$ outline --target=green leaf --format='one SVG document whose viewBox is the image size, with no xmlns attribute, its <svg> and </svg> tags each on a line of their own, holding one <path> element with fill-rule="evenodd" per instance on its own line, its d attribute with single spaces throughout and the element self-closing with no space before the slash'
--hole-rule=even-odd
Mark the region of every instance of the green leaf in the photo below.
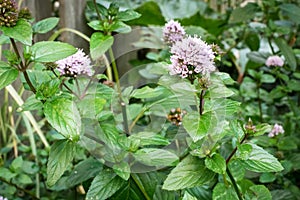
<svg viewBox="0 0 300 200">
<path fill-rule="evenodd" d="M 113 169 L 116 174 L 122 178 L 122 179 L 127 180 L 129 179 L 131 170 L 130 171 L 130 167 L 128 163 L 129 162 L 123 162 L 125 161 L 118 163 L 113 165 Z"/>
<path fill-rule="evenodd" d="M 14 178 L 14 181 L 20 184 L 29 184 L 33 183 L 32 179 L 30 178 L 31 177 L 25 174 L 20 174 Z"/>
<path fill-rule="evenodd" d="M 195 187 L 187 189 L 188 192 L 195 197 L 197 197 L 198 200 L 205 200 L 212 199 L 212 192 L 211 188 L 210 188 L 207 186 L 198 186 L 196 187 Z"/>
<path fill-rule="evenodd" d="M 248 144 L 240 144 L 242 145 L 238 145 L 238 152 L 237 154 L 238 158 L 243 159 L 241 160 L 245 160 L 249 159 L 249 157 L 252 151 L 252 145 Z"/>
<path fill-rule="evenodd" d="M 32 26 L 33 32 L 33 33 L 37 33 L 42 34 L 49 32 L 51 30 L 56 27 L 59 21 L 59 18 L 55 17 L 50 17 L 45 19 L 44 19 L 40 21 L 39 21 Z"/>
<path fill-rule="evenodd" d="M 258 7 L 257 4 L 253 3 L 247 3 L 246 6 L 237 8 L 233 10 L 233 11 L 230 16 L 229 21 L 229 23 L 235 23 L 246 22 L 251 19 L 255 17 L 256 12 L 258 11 Z"/>
<path fill-rule="evenodd" d="M 269 74 L 262 74 L 261 78 L 261 82 L 264 83 L 274 83 L 276 81 L 275 77 Z"/>
<path fill-rule="evenodd" d="M 33 96 L 28 97 L 25 102 L 20 108 L 20 109 L 17 110 L 19 111 L 26 111 L 35 110 L 39 110 L 43 107 L 43 103 L 35 98 L 35 95 L 31 95 Z"/>
<path fill-rule="evenodd" d="M 0 167 L 0 177 L 5 179 L 5 180 L 9 181 L 16 176 L 17 176 L 17 173 L 14 173 L 9 170 L 9 169 L 2 167 Z"/>
<path fill-rule="evenodd" d="M 88 191 L 86 198 L 89 199 L 106 199 L 110 197 L 126 184 L 126 182 L 121 178 L 115 174 L 115 173 L 108 169 L 101 171 L 94 179 Z"/>
<path fill-rule="evenodd" d="M 140 16 L 141 18 L 141 14 L 139 14 L 139 13 L 129 9 L 130 10 L 121 11 L 117 14 L 117 18 L 121 21 L 128 21 L 139 18 Z"/>
<path fill-rule="evenodd" d="M 78 163 L 67 178 L 66 185 L 69 187 L 73 187 L 89 179 L 94 177 L 99 174 L 103 167 L 102 163 L 95 159 L 91 157 L 88 158 Z"/>
<path fill-rule="evenodd" d="M 49 98 L 54 96 L 59 89 L 61 82 L 59 79 L 54 79 L 52 80 L 43 82 L 42 84 L 37 87 L 36 98 L 38 100 L 45 100 Z"/>
<path fill-rule="evenodd" d="M 90 22 L 89 21 L 88 26 L 89 26 L 93 29 L 97 31 L 104 31 L 104 27 L 103 26 L 99 20 L 94 20 Z"/>
<path fill-rule="evenodd" d="M 19 73 L 17 69 L 11 66 L 7 63 L 2 61 L 0 61 L 0 90 L 6 86 L 10 84 L 15 81 L 18 76 Z"/>
<path fill-rule="evenodd" d="M 282 138 L 279 140 L 277 145 L 279 150 L 284 150 L 288 151 L 295 150 L 298 148 L 297 143 L 297 138 L 294 138 L 290 136 L 288 136 L 283 138 Z"/>
<path fill-rule="evenodd" d="M 251 51 L 258 51 L 260 46 L 260 39 L 257 33 L 253 32 L 251 32 L 247 34 L 245 40 L 246 45 L 250 48 Z"/>
<path fill-rule="evenodd" d="M 253 136 L 259 136 L 269 132 L 272 130 L 272 126 L 266 123 L 262 123 L 256 126 L 255 134 L 254 132 Z"/>
<path fill-rule="evenodd" d="M 136 11 L 141 14 L 141 17 L 137 19 L 130 21 L 130 24 L 139 25 L 151 25 L 149 24 L 158 25 L 163 25 L 165 24 L 165 20 L 161 13 L 161 11 L 157 3 L 152 1 L 147 1 L 149 2 L 146 2 L 135 10 Z"/>
<path fill-rule="evenodd" d="M 246 195 L 246 199 L 250 199 L 267 200 L 272 200 L 272 197 L 270 191 L 263 185 L 253 185 L 255 186 L 251 186 L 247 191 L 245 197 Z"/>
<path fill-rule="evenodd" d="M 3 31 L 4 35 L 5 35 L 18 41 L 26 45 L 31 46 L 32 44 L 32 29 L 30 23 L 23 19 L 19 19 L 16 24 L 16 25 L 12 27 L 8 27 L 2 26 L 0 29 Z"/>
<path fill-rule="evenodd" d="M 63 174 L 66 169 L 73 159 L 75 151 L 76 144 L 71 141 L 67 140 L 59 140 L 54 143 L 51 147 L 48 161 L 47 166 L 47 185 L 50 187 L 54 185 L 60 178 Z"/>
<path fill-rule="evenodd" d="M 247 57 L 252 61 L 259 64 L 265 64 L 267 57 L 268 56 L 260 52 L 253 51 L 248 53 L 247 52 Z"/>
<path fill-rule="evenodd" d="M 116 22 L 111 26 L 110 30 L 114 32 L 121 33 L 129 33 L 131 31 L 131 27 L 123 22 L 122 21 L 118 21 Z"/>
<path fill-rule="evenodd" d="M 164 146 L 170 144 L 170 143 L 167 139 L 160 135 L 152 132 L 139 132 L 139 133 L 131 135 L 129 138 L 131 140 L 138 140 L 140 142 L 140 146 L 155 145 L 162 145 Z"/>
<path fill-rule="evenodd" d="M 195 142 L 201 139 L 207 135 L 208 133 L 212 133 L 212 132 L 216 127 L 218 119 L 217 118 L 212 112 L 207 112 L 200 116 L 198 112 L 191 112 L 184 116 L 183 121 L 183 125 L 186 130 L 190 136 L 193 140 Z"/>
<path fill-rule="evenodd" d="M 209 156 L 205 158 L 205 166 L 209 169 L 217 173 L 221 174 L 225 174 L 226 170 L 226 164 L 225 159 L 219 154 L 217 153 L 215 154 L 210 157 Z"/>
<path fill-rule="evenodd" d="M 262 183 L 270 183 L 276 180 L 276 177 L 274 173 L 264 173 L 259 177 L 259 181 Z"/>
<path fill-rule="evenodd" d="M 285 39 L 281 38 L 275 38 L 274 40 L 276 44 L 280 50 L 281 52 L 284 56 L 292 71 L 295 71 L 297 67 L 297 63 L 295 55 L 292 48 L 289 46 Z"/>
<path fill-rule="evenodd" d="M 211 171 L 205 167 L 204 160 L 205 159 L 200 159 L 196 157 L 189 155 L 178 164 L 170 173 L 165 181 L 163 185 L 163 189 L 168 190 L 176 190 L 194 187 L 196 186 L 200 186 L 207 183 L 212 180 L 215 174 Z"/>
<path fill-rule="evenodd" d="M 300 82 L 298 80 L 292 79 L 293 80 L 289 80 L 289 82 L 287 84 L 288 89 L 294 91 L 298 91 L 299 93 L 300 89 Z"/>
<path fill-rule="evenodd" d="M 140 162 L 146 165 L 151 166 L 173 166 L 177 164 L 179 160 L 178 156 L 176 154 L 172 153 L 169 151 L 162 149 L 149 148 L 145 148 L 139 150 L 134 153 L 134 157 Z"/>
<path fill-rule="evenodd" d="M 99 59 L 109 48 L 113 45 L 114 39 L 112 36 L 108 35 L 103 35 L 103 34 L 99 32 L 96 32 L 92 34 L 90 42 L 90 50 L 92 59 L 95 60 Z"/>
<path fill-rule="evenodd" d="M 300 7 L 298 5 L 294 4 L 289 4 L 290 3 L 286 4 L 281 4 L 279 7 L 281 10 L 283 14 L 284 15 L 288 16 L 294 23 L 299 24 L 300 22 L 299 23 L 300 13 Z"/>
<path fill-rule="evenodd" d="M 227 186 L 226 185 L 222 183 L 218 183 L 213 190 L 213 200 L 237 200 L 239 199 L 234 189 L 231 185 Z"/>
<path fill-rule="evenodd" d="M 36 62 L 54 62 L 60 60 L 69 56 L 77 52 L 76 48 L 69 44 L 60 42 L 52 41 L 43 41 L 41 42 L 36 43 L 31 47 L 32 57 L 33 55 L 32 60 Z"/>
<path fill-rule="evenodd" d="M 16 172 L 20 169 L 22 168 L 23 162 L 23 158 L 20 156 L 15 159 L 13 161 L 10 166 L 10 169 L 15 172 Z"/>
<path fill-rule="evenodd" d="M 164 190 L 160 187 L 162 186 L 158 186 L 156 189 L 156 191 L 153 197 L 153 200 L 172 200 L 176 199 L 177 193 L 174 191 L 170 191 Z"/>
<path fill-rule="evenodd" d="M 44 105 L 44 113 L 46 118 L 51 125 L 66 138 L 72 140 L 77 141 L 79 138 L 80 133 L 81 129 L 81 120 L 79 112 L 74 102 L 68 99 L 62 98 L 57 98 L 51 101 L 47 101 Z"/>
<path fill-rule="evenodd" d="M 283 168 L 279 161 L 272 155 L 262 148 L 254 144 L 251 144 L 252 148 L 252 150 L 247 160 L 242 160 L 241 162 L 245 168 L 251 171 L 258 172 L 277 172 L 283 170 Z"/>
<path fill-rule="evenodd" d="M 150 86 L 147 86 L 143 87 L 144 88 L 134 90 L 134 92 L 129 96 L 136 98 L 154 98 L 159 96 L 163 94 L 164 91 L 163 90 L 159 90 L 159 88 L 155 88 L 155 89 L 148 87 Z"/>
</svg>

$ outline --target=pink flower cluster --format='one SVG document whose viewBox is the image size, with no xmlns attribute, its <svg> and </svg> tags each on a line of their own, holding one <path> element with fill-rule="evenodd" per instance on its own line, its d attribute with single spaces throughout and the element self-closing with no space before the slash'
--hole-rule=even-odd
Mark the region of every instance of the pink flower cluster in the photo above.
<svg viewBox="0 0 300 200">
<path fill-rule="evenodd" d="M 172 75 L 179 74 L 182 78 L 186 78 L 190 75 L 201 74 L 203 75 L 211 73 L 215 70 L 214 61 L 215 56 L 213 51 L 211 47 L 202 40 L 196 36 L 188 36 L 180 41 L 176 42 L 171 48 L 172 55 L 170 59 L 171 59 L 170 73 Z"/>
<path fill-rule="evenodd" d="M 172 20 L 166 24 L 163 31 L 165 41 L 169 44 L 171 43 L 171 64 L 169 68 L 171 75 L 178 75 L 183 78 L 187 78 L 192 81 L 199 75 L 207 75 L 215 70 L 214 62 L 215 56 L 213 51 L 210 45 L 209 45 L 198 37 L 194 36 L 185 35 L 185 32 L 182 26 L 177 22 Z"/>
<path fill-rule="evenodd" d="M 266 61 L 266 63 L 265 61 L 266 66 L 270 67 L 271 66 L 277 66 L 282 67 L 284 64 L 284 62 L 282 58 L 276 55 L 272 56 L 269 56 Z"/>
<path fill-rule="evenodd" d="M 182 40 L 185 34 L 185 30 L 184 29 L 180 24 L 179 22 L 172 20 L 171 20 L 164 26 L 163 33 L 163 38 L 166 43 L 172 45 L 176 42 Z"/>
<path fill-rule="evenodd" d="M 90 58 L 84 53 L 82 49 L 78 49 L 78 51 L 74 54 L 68 57 L 58 61 L 56 61 L 57 66 L 57 70 L 59 71 L 61 75 L 72 77 L 76 77 L 78 75 L 85 75 L 92 76 L 94 72 L 93 72 Z"/>
<path fill-rule="evenodd" d="M 284 130 L 282 126 L 277 124 L 277 122 L 273 127 L 273 129 L 269 132 L 268 137 L 276 137 L 274 136 L 281 134 L 279 133 L 283 134 L 284 132 Z"/>
</svg>

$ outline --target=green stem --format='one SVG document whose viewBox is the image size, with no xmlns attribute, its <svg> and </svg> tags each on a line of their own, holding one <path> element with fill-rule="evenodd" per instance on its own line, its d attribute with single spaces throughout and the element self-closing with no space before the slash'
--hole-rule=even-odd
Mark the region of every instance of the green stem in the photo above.
<svg viewBox="0 0 300 200">
<path fill-rule="evenodd" d="M 88 42 L 90 42 L 90 38 L 86 35 L 81 32 L 71 28 L 61 28 L 49 37 L 48 41 L 54 41 L 61 33 L 66 32 L 71 32 L 79 36 L 84 39 Z"/>
<path fill-rule="evenodd" d="M 115 60 L 114 54 L 112 48 L 109 48 L 109 55 L 110 57 L 113 70 L 113 72 L 116 84 L 117 84 L 117 91 L 119 92 L 119 96 L 121 94 L 121 90 L 120 86 L 119 77 L 117 66 Z"/>
<path fill-rule="evenodd" d="M 226 172 L 228 175 L 231 181 L 235 191 L 237 195 L 239 200 L 243 200 L 243 199 L 239 190 L 237 186 L 236 182 L 229 169 L 228 167 L 226 170 Z"/>
<path fill-rule="evenodd" d="M 261 124 L 263 121 L 263 116 L 262 107 L 262 103 L 260 93 L 260 85 L 261 84 L 257 83 L 257 96 L 258 100 L 259 114 Z"/>
<path fill-rule="evenodd" d="M 93 0 L 94 6 L 99 20 L 100 22 L 102 19 L 102 18 L 98 9 L 96 1 L 97 0 Z"/>
</svg>

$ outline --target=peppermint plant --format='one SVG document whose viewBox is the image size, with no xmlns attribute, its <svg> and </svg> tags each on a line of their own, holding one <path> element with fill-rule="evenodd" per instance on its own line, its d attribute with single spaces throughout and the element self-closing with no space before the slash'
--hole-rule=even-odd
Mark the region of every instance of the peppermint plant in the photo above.
<svg viewBox="0 0 300 200">
<path fill-rule="evenodd" d="M 1 24 L 2 37 L 13 47 L 5 53 L 7 61 L 0 62 L 0 88 L 4 88 L 15 81 L 19 77 L 25 88 L 33 93 L 22 106 L 22 110 L 37 110 L 41 112 L 55 133 L 55 139 L 51 145 L 47 163 L 45 187 L 49 190 L 62 191 L 74 187 L 83 194 L 85 199 L 211 199 L 272 199 L 269 190 L 263 185 L 256 185 L 246 177 L 246 172 L 265 173 L 274 173 L 283 170 L 281 163 L 273 156 L 261 147 L 253 143 L 252 139 L 271 131 L 271 126 L 267 124 L 254 124 L 250 119 L 246 121 L 239 118 L 240 102 L 234 100 L 235 93 L 231 88 L 235 83 L 229 74 L 217 71 L 216 63 L 217 53 L 214 45 L 208 44 L 196 35 L 188 35 L 179 22 L 171 20 L 162 28 L 165 47 L 162 61 L 139 66 L 128 73 L 134 73 L 138 80 L 132 80 L 125 75 L 120 79 L 112 48 L 114 40 L 113 33 L 130 33 L 131 27 L 125 23 L 141 16 L 134 10 L 121 10 L 115 3 L 106 7 L 94 1 L 88 1 L 87 8 L 91 14 L 89 24 L 95 31 L 90 37 L 84 36 L 90 43 L 90 57 L 79 48 L 59 41 L 33 41 L 33 35 L 51 31 L 58 23 L 58 18 L 50 18 L 34 23 L 18 10 L 13 0 L 3 0 L 1 11 L 4 17 Z M 15 175 L 9 176 L 1 172 L 0 176 L 7 184 L 16 182 Z M 32 198 L 38 199 L 44 195 L 27 191 Z M 13 168 L 7 169 L 1 165 L 0 170 L 14 173 Z M 100 73 L 105 65 L 107 74 Z"/>
</svg>

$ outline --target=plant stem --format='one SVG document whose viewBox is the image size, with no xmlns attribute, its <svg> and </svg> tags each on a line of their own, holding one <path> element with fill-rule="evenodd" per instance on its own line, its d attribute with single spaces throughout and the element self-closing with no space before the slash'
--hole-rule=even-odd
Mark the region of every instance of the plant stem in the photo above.
<svg viewBox="0 0 300 200">
<path fill-rule="evenodd" d="M 101 22 L 102 18 L 98 9 L 97 5 L 96 0 L 93 0 L 93 1 L 97 15 L 99 20 L 100 20 Z"/>
<path fill-rule="evenodd" d="M 109 55 L 110 57 L 113 70 L 113 72 L 116 84 L 117 84 L 117 90 L 119 93 L 120 94 L 121 94 L 121 90 L 120 86 L 119 77 L 117 66 L 115 60 L 112 48 L 109 48 Z"/>
<path fill-rule="evenodd" d="M 226 160 L 226 164 L 227 166 L 229 162 L 236 152 L 237 151 L 237 147 L 236 146 Z M 249 135 L 245 134 L 240 143 L 241 144 L 245 141 L 248 136 Z"/>
<path fill-rule="evenodd" d="M 235 191 L 237 195 L 239 200 L 243 200 L 243 199 L 239 190 L 237 186 L 236 182 L 229 169 L 228 167 L 226 170 L 226 172 L 228 175 L 231 181 Z"/>
<path fill-rule="evenodd" d="M 90 38 L 86 35 L 82 33 L 81 32 L 71 28 L 62 28 L 58 30 L 53 34 L 49 37 L 48 41 L 54 41 L 61 33 L 66 32 L 71 32 L 79 36 L 84 39 L 88 42 L 90 42 Z"/>
<path fill-rule="evenodd" d="M 263 120 L 262 105 L 260 94 L 259 84 L 259 82 L 257 85 L 257 96 L 258 100 L 259 112 L 260 121 L 262 124 Z"/>
<path fill-rule="evenodd" d="M 25 79 L 30 88 L 30 89 L 35 95 L 36 91 L 36 90 L 33 85 L 30 79 L 26 70 L 27 66 L 25 65 L 24 64 L 17 47 L 15 42 L 14 39 L 10 38 L 11 43 L 16 54 L 18 58 L 19 60 L 20 58 L 20 67 L 18 67 L 19 70 L 23 72 L 24 76 Z"/>
<path fill-rule="evenodd" d="M 1 181 L 9 185 L 13 186 L 17 189 L 25 193 L 26 194 L 28 194 L 31 198 L 35 200 L 39 200 L 41 198 L 39 198 L 32 193 L 30 191 L 23 188 L 19 186 L 18 185 L 6 180 L 7 179 L 5 179 L 1 177 L 0 176 L 0 181 Z"/>
<path fill-rule="evenodd" d="M 202 115 L 204 110 L 204 97 L 206 90 L 203 89 L 200 94 L 199 110 L 200 115 Z"/>
</svg>

